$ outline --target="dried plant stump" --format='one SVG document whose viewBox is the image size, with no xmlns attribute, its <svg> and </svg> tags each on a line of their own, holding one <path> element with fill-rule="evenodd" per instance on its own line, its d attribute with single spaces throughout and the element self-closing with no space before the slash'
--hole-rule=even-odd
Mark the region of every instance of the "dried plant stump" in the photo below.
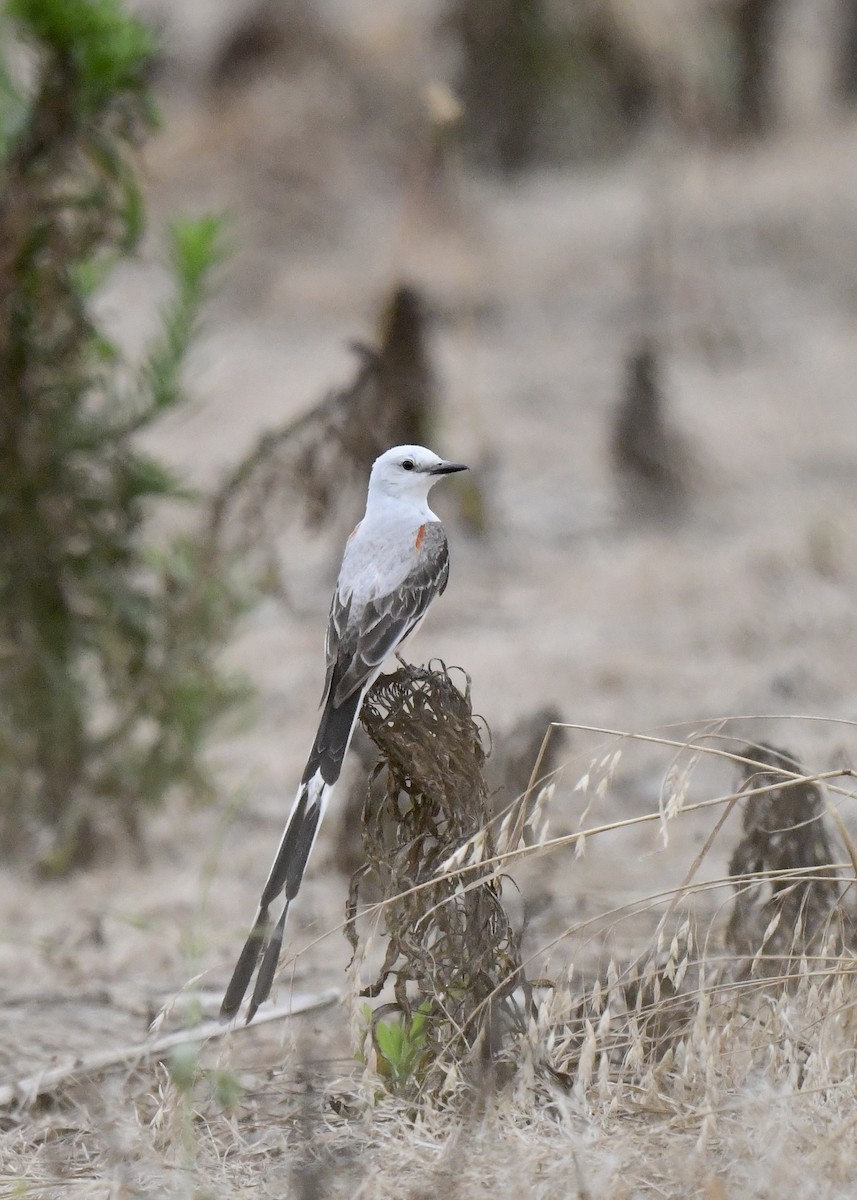
<svg viewBox="0 0 857 1200">
<path fill-rule="evenodd" d="M 507 1032 L 521 1025 L 513 994 L 523 981 L 518 937 L 512 929 L 501 901 L 502 880 L 487 863 L 465 874 L 444 872 L 441 866 L 457 848 L 470 840 L 484 838 L 480 861 L 492 856 L 483 738 L 471 710 L 468 678 L 460 691 L 442 663 L 434 669 L 406 666 L 378 681 L 365 702 L 360 720 L 382 758 L 372 777 L 383 781 L 382 788 L 369 786 L 361 822 L 366 866 L 353 877 L 349 903 L 348 937 L 356 953 L 360 943 L 356 918 L 362 880 L 370 875 L 381 896 L 386 954 L 377 979 L 363 993 L 375 997 L 391 980 L 395 1008 L 407 1024 L 418 1011 L 426 1017 L 420 1055 L 410 1082 L 414 1090 L 439 1092 L 451 1069 L 466 1064 L 479 1071 L 489 1060 L 495 1067 L 503 1057 Z"/>
</svg>

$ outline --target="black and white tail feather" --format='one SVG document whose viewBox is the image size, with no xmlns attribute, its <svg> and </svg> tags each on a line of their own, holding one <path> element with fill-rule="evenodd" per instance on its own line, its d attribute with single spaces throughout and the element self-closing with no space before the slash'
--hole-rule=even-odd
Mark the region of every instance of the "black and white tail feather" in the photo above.
<svg viewBox="0 0 857 1200">
<path fill-rule="evenodd" d="M 327 673 L 318 730 L 272 866 L 262 892 L 256 917 L 235 967 L 221 1006 L 222 1018 L 236 1016 L 255 973 L 256 977 L 246 1016 L 248 1023 L 270 994 L 279 960 L 289 908 L 297 895 L 333 789 L 339 777 L 364 698 L 389 657 L 419 625 L 433 599 L 445 590 L 449 572 L 447 544 L 443 528 L 427 503 L 428 491 L 440 476 L 467 468 L 444 461 L 420 446 L 395 447 L 375 461 L 370 479 L 366 514 L 349 539 L 332 601 L 325 644 Z M 276 925 L 272 927 L 271 908 L 281 897 L 284 903 Z"/>
</svg>

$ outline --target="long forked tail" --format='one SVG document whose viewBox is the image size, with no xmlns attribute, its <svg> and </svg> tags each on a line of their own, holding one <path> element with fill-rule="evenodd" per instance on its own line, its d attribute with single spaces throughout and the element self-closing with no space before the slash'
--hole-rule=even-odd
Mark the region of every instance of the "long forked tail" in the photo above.
<svg viewBox="0 0 857 1200">
<path fill-rule="evenodd" d="M 228 1019 L 236 1015 L 259 963 L 259 969 L 246 1017 L 248 1023 L 270 993 L 279 959 L 289 909 L 299 890 L 305 870 L 350 741 L 365 688 L 335 708 L 329 701 L 323 712 L 318 732 L 279 846 L 262 893 L 255 921 L 238 959 L 221 1005 L 220 1016 Z M 275 927 L 271 926 L 270 907 L 280 896 L 284 896 L 284 906 Z"/>
</svg>

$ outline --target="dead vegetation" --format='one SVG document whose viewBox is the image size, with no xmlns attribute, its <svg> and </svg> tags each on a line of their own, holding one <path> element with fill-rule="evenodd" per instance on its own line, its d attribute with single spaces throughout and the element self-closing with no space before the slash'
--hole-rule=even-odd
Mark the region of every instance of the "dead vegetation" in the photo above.
<svg viewBox="0 0 857 1200">
<path fill-rule="evenodd" d="M 238 1057 L 258 1036 L 245 1030 L 163 1059 L 166 1041 L 152 1043 L 153 1056 L 128 1073 L 119 1053 L 45 1080 L 43 1108 L 28 1109 L 25 1093 L 5 1094 L 4 1177 L 63 1187 L 65 1194 L 110 1195 L 120 1175 L 133 1196 L 156 1177 L 160 1196 L 179 1196 L 188 1172 L 222 1195 L 376 1195 L 417 1195 L 428 1179 L 456 1194 L 567 1196 L 570 1151 L 578 1194 L 637 1195 L 660 1170 L 687 1195 L 728 1195 L 747 1186 L 743 1163 L 758 1128 L 778 1129 L 761 1153 L 772 1181 L 788 1195 L 802 1196 L 793 1156 L 780 1154 L 788 1130 L 822 1122 L 829 1132 L 814 1153 L 829 1196 L 846 1196 L 850 1175 L 835 1146 L 857 1117 L 850 1082 L 855 1029 L 852 865 L 826 821 L 836 798 L 853 800 L 845 771 L 806 775 L 793 755 L 765 744 L 745 746 L 711 734 L 602 738 L 580 782 L 585 818 L 576 832 L 547 837 L 553 783 L 489 821 L 482 737 L 463 691 L 445 669 L 404 668 L 375 689 L 365 714 L 366 727 L 379 749 L 382 789 L 368 792 L 363 842 L 380 901 L 357 913 L 362 880 L 355 881 L 350 934 L 358 952 L 350 999 L 360 1062 L 338 1077 L 320 1059 L 318 1037 L 305 1032 L 271 1080 L 271 1043 Z M 573 871 L 576 852 L 608 847 L 628 824 L 659 831 L 662 841 L 702 814 L 710 831 L 693 863 L 681 865 L 682 883 L 569 924 L 564 937 L 579 951 L 595 937 L 608 953 L 602 969 L 546 969 L 545 946 L 525 954 L 502 906 L 501 878 L 525 860 L 561 855 Z M 652 746 L 669 754 L 660 806 L 621 821 L 599 820 L 621 765 Z M 610 930 L 642 913 L 650 931 L 625 957 L 610 949 Z M 721 794 L 695 782 L 701 764 L 740 769 L 739 789 Z M 741 808 L 741 830 L 726 875 L 704 867 L 732 837 L 727 820 Z M 385 951 L 377 979 L 368 964 L 379 940 Z M 710 1190 L 722 1176 L 728 1190 Z"/>
<path fill-rule="evenodd" d="M 213 557 L 228 560 L 240 554 L 246 562 L 263 562 L 268 581 L 282 587 L 282 568 L 278 558 L 278 541 L 284 528 L 299 515 L 309 527 L 317 527 L 339 509 L 344 493 L 363 486 L 374 459 L 391 445 L 423 444 L 431 440 L 436 392 L 427 346 L 425 303 L 417 291 L 405 283 L 394 288 L 382 317 L 378 347 L 354 343 L 357 365 L 353 381 L 347 387 L 333 390 L 296 419 L 265 432 L 227 476 L 209 505 L 208 540 Z"/>
<path fill-rule="evenodd" d="M 743 799 L 743 834 L 730 859 L 728 880 L 735 892 L 725 930 L 699 916 L 697 875 L 720 834 L 724 820 L 718 821 L 679 889 L 671 892 L 650 944 L 628 963 L 612 958 L 606 970 L 574 988 L 570 980 L 552 990 L 539 1012 L 540 1046 L 551 1045 L 552 1053 L 541 1060 L 578 1100 L 588 1094 L 615 1105 L 617 1094 L 636 1105 L 644 1096 L 664 1113 L 685 1097 L 689 1073 L 715 1071 L 728 1076 L 737 1064 L 742 1088 L 761 1067 L 804 1088 L 803 1066 L 816 1058 L 820 1030 L 841 1049 L 840 1008 L 853 989 L 854 899 L 848 896 L 825 816 L 826 801 L 820 777 L 806 774 L 793 755 L 762 743 L 729 750 L 705 746 L 704 739 L 682 748 L 691 769 L 705 753 L 724 755 L 738 764 L 742 778 L 737 793 L 698 803 L 725 805 L 724 817 L 735 803 Z M 688 809 L 686 769 L 673 774 L 662 810 L 673 821 Z M 804 1021 L 809 1007 L 820 1026 L 803 1041 L 789 1024 Z M 716 890 L 727 881 L 712 878 L 703 887 Z"/>
<path fill-rule="evenodd" d="M 825 817 L 825 798 L 820 784 L 805 779 L 801 766 L 789 753 L 765 744 L 745 747 L 741 789 L 749 793 L 743 811 L 743 835 L 730 858 L 729 871 L 737 889 L 726 933 L 726 945 L 736 959 L 739 977 L 769 973 L 778 976 L 789 973 L 804 955 L 822 954 L 827 946 L 854 946 L 852 901 L 843 907 L 843 885 L 834 863 L 833 841 Z M 848 930 L 838 928 L 845 921 Z"/>
<path fill-rule="evenodd" d="M 667 413 L 662 376 L 662 353 L 652 340 L 644 339 L 628 354 L 624 389 L 615 413 L 611 437 L 611 452 L 619 486 L 629 510 L 638 516 L 665 517 L 678 515 L 686 506 L 689 496 L 689 453 L 683 439 L 671 426 Z"/>
<path fill-rule="evenodd" d="M 435 954 L 439 908 L 478 894 L 520 855 L 585 846 L 586 832 L 547 840 L 543 821 L 538 840 L 521 838 L 523 795 L 502 822 L 467 833 L 467 818 L 449 828 L 450 780 L 457 799 L 480 793 L 481 749 L 471 733 L 465 758 L 443 752 L 450 697 L 469 725 L 466 697 L 449 691 L 449 678 L 412 670 L 398 675 L 366 721 L 389 771 L 386 805 L 367 800 L 364 838 L 372 870 L 384 879 L 382 907 L 389 949 L 373 995 L 397 967 L 396 1004 L 376 1011 L 371 1030 L 378 1052 L 374 1021 L 395 1007 L 411 1022 L 427 995 L 436 1002 L 438 977 L 453 978 L 466 988 L 472 962 L 493 966 L 488 996 L 471 994 L 486 1015 L 485 999 L 517 996 L 516 1018 L 496 1033 L 490 1058 L 505 1057 L 506 1071 L 490 1076 L 498 1113 L 512 1097 L 563 1112 L 627 1116 L 642 1109 L 672 1121 L 713 1090 L 713 1076 L 746 1089 L 760 1074 L 787 1082 L 797 1095 L 820 1077 L 841 1083 L 847 1075 L 831 1064 L 847 1047 L 852 1022 L 842 1014 L 852 1008 L 854 899 L 849 899 L 825 816 L 827 803 L 821 777 L 806 774 L 792 755 L 765 744 L 726 749 L 704 737 L 677 746 L 685 765 L 667 773 L 661 810 L 638 819 L 675 821 L 694 808 L 722 805 L 723 811 L 680 887 L 670 891 L 650 941 L 629 962 L 613 957 L 604 971 L 527 981 L 528 960 L 509 956 L 510 932 L 506 923 L 483 923 L 476 943 L 463 928 Z M 426 1061 L 412 1060 L 405 1095 L 443 1109 L 467 1082 L 484 1103 L 485 1078 L 473 1073 L 459 1034 L 470 1022 L 462 1016 L 432 1048 L 431 1062 L 444 1086 L 424 1089 Z M 742 801 L 743 835 L 731 856 L 728 879 L 706 880 L 703 890 L 731 885 L 735 892 L 725 929 L 698 914 L 699 872 L 722 833 L 724 818 Z M 687 794 L 694 766 L 708 753 L 739 764 L 740 789 L 727 795 L 688 803 Z M 403 792 L 422 801 L 445 794 L 439 810 L 398 837 Z M 609 753 L 592 762 L 582 785 L 604 793 L 611 783 L 620 754 Z M 398 719 L 405 697 L 414 693 L 436 699 L 430 715 L 414 727 Z M 713 1134 L 714 1113 L 689 1114 L 703 1139 Z M 411 753 L 415 727 L 424 747 Z M 593 830 L 601 838 L 617 827 L 608 825 Z M 459 1051 L 449 1064 L 450 1034 Z M 371 1062 L 384 1076 L 380 1051 Z M 421 986 L 409 997 L 407 986 L 418 978 Z M 452 720 L 452 743 L 463 726 Z M 549 808 L 551 788 L 541 796 Z"/>
<path fill-rule="evenodd" d="M 406 1072 L 400 1062 L 394 1089 L 412 1098 L 426 1099 L 457 1090 L 456 1081 L 478 1078 L 483 1085 L 486 1066 L 496 1073 L 510 1049 L 503 1030 L 526 1027 L 513 993 L 525 982 L 521 969 L 519 941 L 502 906 L 502 883 L 490 866 L 471 874 L 464 887 L 456 874 L 443 871 L 450 854 L 472 838 L 480 838 L 486 859 L 495 854 L 484 773 L 485 749 L 470 707 L 469 680 L 461 692 L 442 663 L 434 670 L 407 666 L 377 682 L 367 698 L 360 720 L 380 753 L 381 789 L 368 788 L 362 817 L 365 866 L 353 876 L 347 932 L 356 958 L 363 957 L 356 919 L 362 879 L 367 874 L 383 902 L 382 934 L 387 946 L 378 976 L 361 990 L 363 995 L 378 997 L 391 978 L 393 1001 L 374 1011 L 370 1024 L 376 1062 L 393 1068 L 378 1038 L 378 1018 L 395 1012 L 407 1032 L 419 1031 Z"/>
</svg>

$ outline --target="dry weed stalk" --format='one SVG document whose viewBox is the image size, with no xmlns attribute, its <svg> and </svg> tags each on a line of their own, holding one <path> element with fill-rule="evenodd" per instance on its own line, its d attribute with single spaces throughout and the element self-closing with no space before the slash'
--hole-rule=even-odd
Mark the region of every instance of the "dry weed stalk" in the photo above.
<svg viewBox="0 0 857 1200">
<path fill-rule="evenodd" d="M 736 894 L 726 934 L 726 945 L 737 958 L 738 975 L 791 974 L 802 955 L 818 953 L 836 931 L 837 917 L 846 922 L 853 942 L 853 920 L 841 909 L 842 884 L 834 864 L 833 846 L 824 820 L 825 802 L 820 784 L 806 780 L 800 763 L 787 752 L 764 743 L 745 747 L 743 755 L 741 791 L 765 787 L 771 789 L 747 798 L 743 816 L 744 835 L 732 855 L 729 870 L 735 880 Z"/>
<path fill-rule="evenodd" d="M 458 876 L 444 873 L 444 864 L 457 846 L 482 837 L 484 858 L 494 855 L 484 774 L 485 751 L 470 705 L 469 684 L 460 692 L 442 662 L 433 669 L 407 666 L 377 682 L 364 705 L 361 722 L 381 754 L 382 791 L 369 787 L 363 814 L 363 834 L 367 866 L 353 877 L 349 905 L 348 937 L 356 954 L 359 945 L 356 918 L 362 876 L 368 873 L 384 898 L 386 953 L 380 974 L 363 994 L 378 996 L 389 978 L 393 979 L 394 1004 L 380 1011 L 396 1010 L 408 1027 L 419 1012 L 422 1033 L 418 1055 L 405 1087 L 422 1096 L 439 1096 L 470 1071 L 471 1081 L 490 1064 L 492 1073 L 508 1050 L 507 1031 L 521 1028 L 520 1014 L 512 994 L 524 982 L 518 940 L 501 903 L 502 882 L 489 866 L 471 872 L 465 887 Z"/>
<path fill-rule="evenodd" d="M 624 393 L 613 420 L 610 449 L 614 468 L 628 509 L 635 517 L 665 518 L 678 515 L 688 500 L 690 456 L 686 441 L 671 426 L 665 414 L 665 402 L 660 369 L 660 350 L 651 339 L 643 339 L 627 357 Z"/>
<path fill-rule="evenodd" d="M 332 391 L 303 415 L 263 434 L 240 463 L 229 474 L 214 497 L 209 509 L 208 532 L 212 553 L 246 554 L 248 547 L 263 549 L 268 570 L 279 581 L 273 548 L 283 525 L 283 517 L 303 508 L 308 524 L 318 526 L 336 509 L 343 490 L 366 477 L 374 459 L 392 445 L 427 442 L 434 419 L 435 388 L 426 344 L 424 302 L 414 289 L 403 284 L 394 290 L 383 316 L 379 348 L 354 344 L 359 364 L 352 384 Z"/>
</svg>

